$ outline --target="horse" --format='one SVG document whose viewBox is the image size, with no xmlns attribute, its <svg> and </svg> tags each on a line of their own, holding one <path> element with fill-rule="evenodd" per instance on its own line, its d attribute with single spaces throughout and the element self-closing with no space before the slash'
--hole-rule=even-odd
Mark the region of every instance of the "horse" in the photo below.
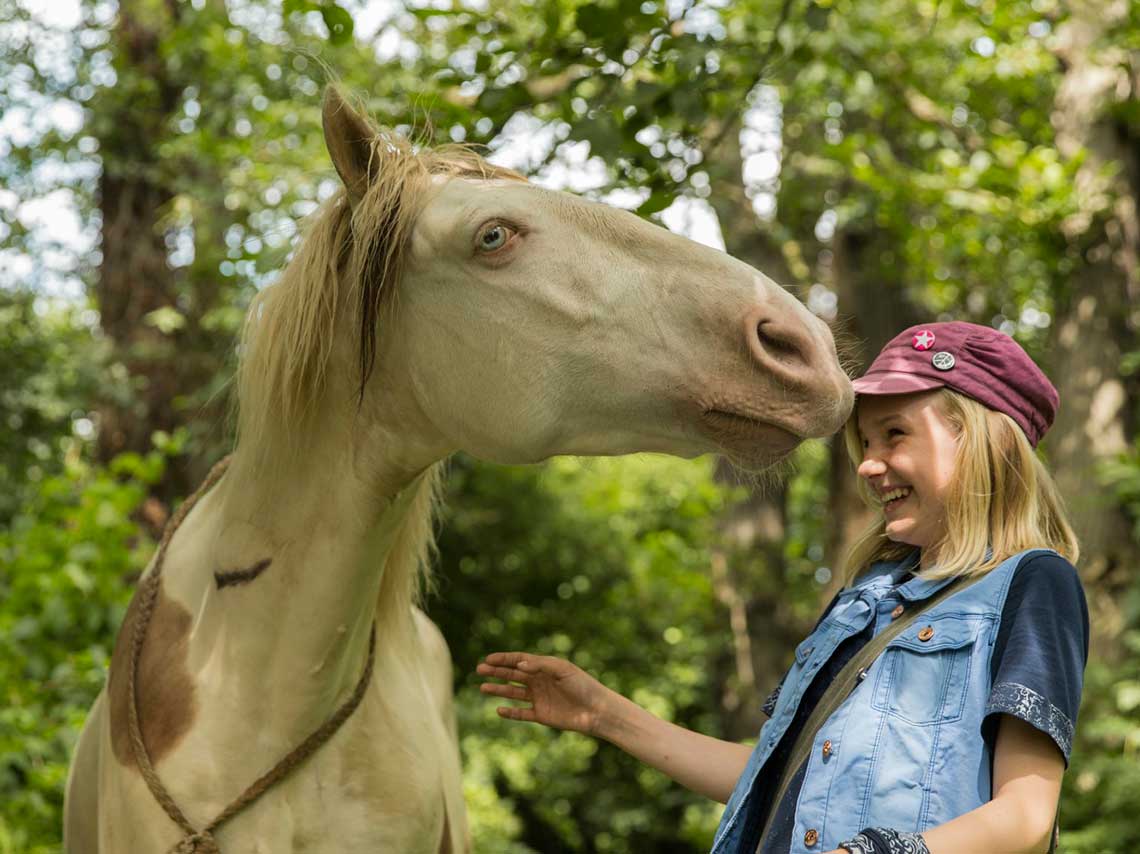
<svg viewBox="0 0 1140 854">
<path fill-rule="evenodd" d="M 761 271 L 617 208 L 535 185 L 464 146 L 418 147 L 377 125 L 331 86 L 321 106 L 324 138 L 341 186 L 316 212 L 278 280 L 253 298 L 241 333 L 235 386 L 237 439 L 228 465 L 178 518 L 144 574 L 114 646 L 108 679 L 82 727 L 67 781 L 64 836 L 68 854 L 217 851 L 436 854 L 469 850 L 448 647 L 418 606 L 427 579 L 442 463 L 457 450 L 500 464 L 535 463 L 557 454 L 612 455 L 646 451 L 689 457 L 715 451 L 756 472 L 784 459 L 803 439 L 835 433 L 852 411 L 853 393 L 828 326 Z M 347 707 L 337 729 L 249 805 L 218 819 L 267 770 Z"/>
</svg>

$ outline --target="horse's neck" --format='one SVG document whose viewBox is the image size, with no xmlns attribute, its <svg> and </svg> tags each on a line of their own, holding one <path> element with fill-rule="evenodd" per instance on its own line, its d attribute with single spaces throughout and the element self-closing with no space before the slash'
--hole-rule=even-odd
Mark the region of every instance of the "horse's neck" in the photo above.
<svg viewBox="0 0 1140 854">
<path fill-rule="evenodd" d="M 163 572 L 165 593 L 191 612 L 187 665 L 201 691 L 272 725 L 302 733 L 324 719 L 354 687 L 364 665 L 385 563 L 418 484 L 414 482 L 393 496 L 367 494 L 368 487 L 350 472 L 332 464 L 307 467 L 303 474 L 286 480 L 259 478 L 246 466 L 236 464 L 185 520 L 172 542 Z"/>
</svg>

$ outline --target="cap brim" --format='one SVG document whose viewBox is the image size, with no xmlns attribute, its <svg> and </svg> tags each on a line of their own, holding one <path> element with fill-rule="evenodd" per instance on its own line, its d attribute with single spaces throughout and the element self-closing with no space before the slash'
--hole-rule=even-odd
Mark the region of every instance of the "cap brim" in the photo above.
<svg viewBox="0 0 1140 854">
<path fill-rule="evenodd" d="M 942 387 L 946 384 L 939 379 L 899 372 L 877 372 L 852 381 L 852 385 L 857 394 L 874 395 L 885 395 L 911 393 Z"/>
</svg>

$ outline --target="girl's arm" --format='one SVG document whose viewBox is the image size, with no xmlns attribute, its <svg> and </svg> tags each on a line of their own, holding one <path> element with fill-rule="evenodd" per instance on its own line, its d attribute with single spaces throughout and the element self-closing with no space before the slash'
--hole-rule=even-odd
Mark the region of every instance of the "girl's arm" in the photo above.
<svg viewBox="0 0 1140 854">
<path fill-rule="evenodd" d="M 643 762 L 652 766 L 692 791 L 721 803 L 727 803 L 752 751 L 748 745 L 721 740 L 692 731 L 661 719 L 617 693 L 609 691 L 611 696 L 607 714 L 602 717 L 596 734 Z"/>
<path fill-rule="evenodd" d="M 947 854 L 969 850 L 1003 852 L 1047 852 L 1056 815 L 1065 763 L 1060 751 L 1049 736 L 1018 718 L 1002 714 L 996 741 L 993 770 L 993 800 L 979 808 L 922 834 L 932 854 Z"/>
<path fill-rule="evenodd" d="M 984 805 L 921 834 L 931 854 L 960 854 L 967 851 L 991 854 L 1025 854 L 1048 851 L 1055 819 L 1065 765 L 1062 755 L 1049 736 L 1016 717 L 1003 714 L 1000 718 L 994 757 L 993 799 Z M 888 854 L 876 843 L 872 849 L 875 854 Z M 848 854 L 846 847 L 828 854 Z M 899 847 L 899 851 L 915 849 Z"/>
<path fill-rule="evenodd" d="M 605 739 L 641 761 L 657 769 L 690 790 L 726 804 L 751 753 L 749 746 L 705 736 L 662 720 L 602 684 L 568 661 L 553 657 L 509 652 L 490 654 L 476 669 L 480 675 L 498 678 L 514 684 L 482 683 L 481 690 L 485 693 L 530 704 L 526 706 L 498 707 L 500 717 L 533 722 L 561 729 L 570 730 Z"/>
</svg>

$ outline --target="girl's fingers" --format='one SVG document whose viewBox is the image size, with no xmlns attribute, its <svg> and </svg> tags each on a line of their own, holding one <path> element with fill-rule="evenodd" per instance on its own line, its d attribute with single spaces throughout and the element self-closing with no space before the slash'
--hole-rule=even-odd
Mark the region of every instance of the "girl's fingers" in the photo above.
<svg viewBox="0 0 1140 854">
<path fill-rule="evenodd" d="M 490 664 L 480 663 L 477 666 L 476 671 L 479 675 L 492 677 L 514 682 L 525 682 L 528 678 L 529 674 L 517 669 L 509 667 L 495 666 Z"/>
<path fill-rule="evenodd" d="M 484 693 L 515 700 L 528 701 L 531 699 L 529 691 L 526 688 L 514 685 L 506 685 L 494 683 L 484 683 L 480 685 L 480 690 Z"/>
<path fill-rule="evenodd" d="M 520 658 L 524 657 L 525 653 L 517 652 L 495 652 L 487 655 L 483 660 L 490 664 L 502 666 L 514 666 Z"/>
<path fill-rule="evenodd" d="M 486 656 L 484 661 L 490 665 L 527 670 L 538 670 L 538 656 L 522 652 L 496 652 Z"/>
<path fill-rule="evenodd" d="M 529 707 L 498 707 L 497 711 L 500 716 L 505 718 L 530 722 L 536 722 L 534 709 Z"/>
</svg>

